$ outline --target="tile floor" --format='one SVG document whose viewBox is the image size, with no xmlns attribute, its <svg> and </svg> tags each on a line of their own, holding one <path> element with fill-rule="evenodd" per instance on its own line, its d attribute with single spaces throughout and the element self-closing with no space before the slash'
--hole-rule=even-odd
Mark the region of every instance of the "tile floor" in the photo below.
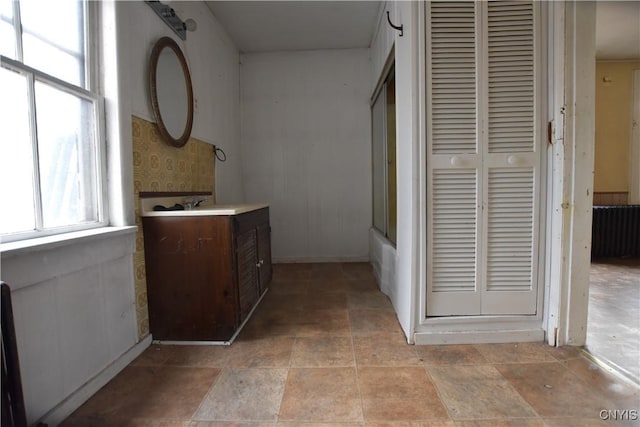
<svg viewBox="0 0 640 427">
<path fill-rule="evenodd" d="M 640 258 L 619 258 L 592 261 L 590 273 L 590 289 L 586 347 L 590 353 L 600 358 L 608 364 L 614 367 L 628 378 L 640 385 Z"/>
<path fill-rule="evenodd" d="M 555 349 L 539 343 L 484 345 L 407 346 L 388 298 L 378 291 L 369 266 L 365 264 L 295 264 L 274 266 L 274 281 L 269 292 L 236 342 L 230 347 L 196 346 L 152 346 L 64 422 L 64 426 L 183 426 L 204 427 L 227 426 L 431 426 L 485 427 L 634 425 L 633 421 L 618 423 L 600 420 L 600 410 L 640 410 L 640 393 L 638 389 L 617 380 L 582 357 L 579 348 Z"/>
</svg>

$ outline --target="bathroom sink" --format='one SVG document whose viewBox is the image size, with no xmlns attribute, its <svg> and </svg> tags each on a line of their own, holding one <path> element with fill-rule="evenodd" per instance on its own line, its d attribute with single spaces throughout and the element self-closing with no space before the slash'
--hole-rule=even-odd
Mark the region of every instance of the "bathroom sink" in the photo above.
<svg viewBox="0 0 640 427">
<path fill-rule="evenodd" d="M 265 203 L 241 204 L 211 204 L 204 201 L 200 206 L 194 207 L 190 207 L 188 203 L 184 203 L 184 197 L 163 197 L 159 198 L 148 198 L 140 199 L 141 206 L 140 215 L 144 217 L 181 216 L 202 216 L 225 215 L 235 215 L 263 208 L 269 205 Z M 172 209 L 176 204 L 184 206 L 184 210 Z M 167 210 L 153 210 L 157 206 L 162 206 L 167 208 Z"/>
</svg>

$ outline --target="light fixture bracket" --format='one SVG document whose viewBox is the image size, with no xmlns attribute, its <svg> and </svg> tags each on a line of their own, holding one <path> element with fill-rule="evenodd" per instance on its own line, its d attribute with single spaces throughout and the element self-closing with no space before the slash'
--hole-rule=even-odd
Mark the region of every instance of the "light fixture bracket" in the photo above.
<svg viewBox="0 0 640 427">
<path fill-rule="evenodd" d="M 163 21 L 178 35 L 181 39 L 186 41 L 186 26 L 184 22 L 177 16 L 174 9 L 169 6 L 164 4 L 157 0 L 145 0 L 145 3 L 150 6 Z"/>
</svg>

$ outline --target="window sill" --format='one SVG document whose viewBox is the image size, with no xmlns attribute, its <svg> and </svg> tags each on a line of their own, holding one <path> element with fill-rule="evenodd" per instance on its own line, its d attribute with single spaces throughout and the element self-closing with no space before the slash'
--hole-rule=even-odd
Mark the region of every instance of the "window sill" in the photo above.
<svg viewBox="0 0 640 427">
<path fill-rule="evenodd" d="M 31 253 L 44 250 L 50 250 L 80 243 L 84 243 L 122 235 L 133 234 L 137 231 L 137 226 L 125 226 L 121 227 L 103 227 L 55 235 L 4 243 L 0 243 L 0 252 L 3 258 Z"/>
</svg>

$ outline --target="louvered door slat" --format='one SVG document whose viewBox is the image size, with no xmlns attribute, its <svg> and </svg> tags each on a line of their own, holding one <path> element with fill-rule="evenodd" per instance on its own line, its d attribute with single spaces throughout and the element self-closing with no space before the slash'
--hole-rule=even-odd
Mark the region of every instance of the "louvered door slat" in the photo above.
<svg viewBox="0 0 640 427">
<path fill-rule="evenodd" d="M 431 44 L 430 48 L 431 98 L 432 110 L 431 121 L 433 128 L 431 147 L 433 154 L 462 153 L 476 153 L 476 51 L 475 6 L 473 2 L 432 2 L 431 6 L 430 23 Z"/>
<path fill-rule="evenodd" d="M 433 202 L 436 207 L 433 212 L 433 226 L 434 230 L 433 247 L 435 253 L 433 271 L 433 292 L 470 291 L 475 290 L 476 274 L 476 201 L 477 186 L 475 169 L 468 170 L 435 170 L 433 177 Z"/>
<path fill-rule="evenodd" d="M 533 243 L 534 173 L 532 169 L 525 170 L 508 168 L 501 169 L 496 168 L 489 171 L 488 186 L 488 194 L 490 202 L 488 206 L 487 261 L 487 291 L 505 291 L 530 290 L 532 285 L 533 259 L 532 249 Z M 506 235 L 511 243 L 507 248 L 505 240 Z"/>
<path fill-rule="evenodd" d="M 504 116 L 505 110 L 533 111 L 534 95 L 533 75 L 534 71 L 533 4 L 529 2 L 488 2 L 487 18 L 488 38 L 487 43 L 488 53 L 488 151 L 495 153 L 530 152 L 534 150 L 534 120 L 533 115 L 513 115 L 506 120 Z"/>
</svg>

